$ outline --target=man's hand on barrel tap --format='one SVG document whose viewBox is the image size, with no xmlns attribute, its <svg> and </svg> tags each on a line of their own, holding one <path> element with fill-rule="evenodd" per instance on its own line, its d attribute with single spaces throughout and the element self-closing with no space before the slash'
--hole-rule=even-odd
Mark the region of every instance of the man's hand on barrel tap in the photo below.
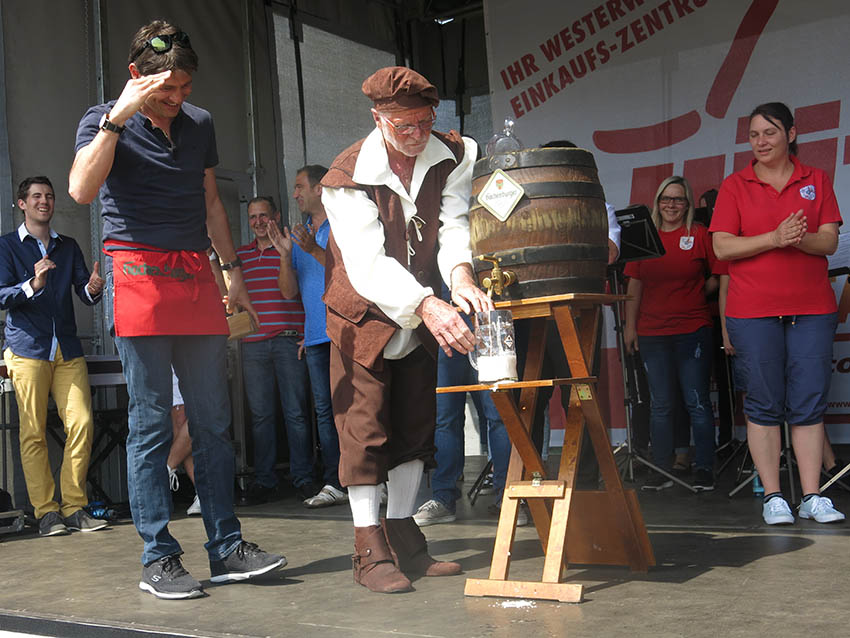
<svg viewBox="0 0 850 638">
<path fill-rule="evenodd" d="M 494 309 L 492 299 L 477 286 L 471 265 L 467 264 L 460 264 L 451 271 L 451 293 L 452 301 L 466 314 Z"/>
</svg>

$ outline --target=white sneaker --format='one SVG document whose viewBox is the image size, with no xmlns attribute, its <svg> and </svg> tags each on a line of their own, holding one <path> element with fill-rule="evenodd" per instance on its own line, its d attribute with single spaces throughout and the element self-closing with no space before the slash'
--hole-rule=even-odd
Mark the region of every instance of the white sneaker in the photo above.
<svg viewBox="0 0 850 638">
<path fill-rule="evenodd" d="M 201 515 L 201 506 L 197 492 L 192 503 L 185 513 L 190 516 L 197 515 Z"/>
<path fill-rule="evenodd" d="M 436 524 L 454 522 L 456 519 L 456 514 L 452 512 L 444 505 L 435 499 L 432 499 L 425 502 L 417 511 L 413 517 L 419 527 Z"/>
<path fill-rule="evenodd" d="M 521 501 L 521 503 L 517 513 L 517 520 L 516 527 L 522 527 L 527 526 L 529 522 L 529 515 L 527 507 L 525 501 Z"/>
<path fill-rule="evenodd" d="M 763 518 L 766 524 L 770 525 L 785 524 L 794 524 L 794 517 L 788 504 L 784 498 L 778 496 L 770 499 L 763 506 Z"/>
<path fill-rule="evenodd" d="M 801 503 L 798 509 L 800 518 L 813 519 L 817 522 L 822 523 L 836 522 L 845 520 L 845 515 L 835 509 L 830 498 L 814 495 L 809 500 Z"/>
<path fill-rule="evenodd" d="M 315 508 L 326 507 L 341 504 L 348 502 L 348 494 L 328 484 L 323 487 L 317 494 L 303 501 L 304 506 L 308 508 Z"/>
<path fill-rule="evenodd" d="M 175 492 L 179 490 L 179 480 L 176 469 L 167 466 L 169 478 L 170 489 Z"/>
</svg>

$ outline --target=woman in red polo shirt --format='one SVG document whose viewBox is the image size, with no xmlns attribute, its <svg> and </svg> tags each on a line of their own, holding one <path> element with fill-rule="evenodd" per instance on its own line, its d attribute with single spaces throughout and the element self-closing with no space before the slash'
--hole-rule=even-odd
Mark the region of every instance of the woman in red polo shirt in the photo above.
<svg viewBox="0 0 850 638">
<path fill-rule="evenodd" d="M 712 360 L 712 320 L 705 294 L 717 289 L 717 278 L 710 276 L 715 260 L 709 235 L 705 227 L 692 221 L 695 212 L 692 190 L 685 178 L 674 176 L 663 180 L 656 193 L 652 216 L 665 249 L 663 257 L 628 264 L 624 273 L 630 277 L 628 292 L 631 298 L 626 304 L 625 344 L 628 351 L 638 348 L 645 366 L 650 389 L 650 427 L 653 462 L 668 473 L 672 471 L 674 406 L 679 387 L 690 418 L 696 449 L 695 489 L 713 490 L 714 443 L 715 427 L 709 394 L 710 373 Z M 669 476 L 659 474 L 650 478 L 643 489 L 658 490 L 673 486 Z"/>
<path fill-rule="evenodd" d="M 818 495 L 824 431 L 823 420 L 831 375 L 832 345 L 837 319 L 837 302 L 828 280 L 826 256 L 836 250 L 841 217 L 829 177 L 822 170 L 802 165 L 796 157 L 796 131 L 791 111 L 782 103 L 766 103 L 754 109 L 749 118 L 749 140 L 755 157 L 749 166 L 727 178 L 721 186 L 711 226 L 715 251 L 720 259 L 729 260 L 729 287 L 725 311 L 727 330 L 744 383 L 749 449 L 765 489 L 763 517 L 767 524 L 793 524 L 794 517 L 779 488 L 779 462 L 781 450 L 781 424 L 788 422 L 804 495 L 798 514 L 822 523 L 845 519 L 828 498 Z"/>
</svg>

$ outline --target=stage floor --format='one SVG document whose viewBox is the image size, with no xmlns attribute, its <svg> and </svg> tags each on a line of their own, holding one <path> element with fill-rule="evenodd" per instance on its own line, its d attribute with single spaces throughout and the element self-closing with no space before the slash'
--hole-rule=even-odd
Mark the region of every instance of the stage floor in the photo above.
<svg viewBox="0 0 850 638">
<path fill-rule="evenodd" d="M 44 538 L 27 533 L 0 538 L 0 630 L 56 636 L 246 636 L 349 637 L 386 635 L 415 637 L 678 636 L 845 636 L 849 619 L 843 589 L 850 566 L 850 524 L 824 525 L 800 520 L 793 526 L 769 528 L 762 523 L 760 502 L 746 489 L 731 499 L 726 496 L 735 479 L 730 468 L 714 492 L 695 496 L 678 487 L 656 494 L 640 493 L 640 500 L 658 565 L 647 574 L 632 574 L 625 568 L 601 567 L 570 569 L 568 579 L 585 585 L 585 602 L 577 604 L 464 597 L 465 577 L 487 577 L 497 520 L 486 512 L 492 497 L 482 496 L 472 508 L 464 495 L 456 522 L 425 528 L 433 555 L 462 562 L 464 576 L 415 581 L 415 593 L 376 595 L 351 582 L 352 531 L 348 506 L 307 511 L 292 497 L 258 507 L 239 509 L 245 538 L 271 551 L 283 552 L 290 563 L 284 570 L 249 583 L 221 586 L 209 584 L 202 520 L 178 515 L 170 527 L 185 549 L 184 564 L 205 586 L 209 597 L 186 601 L 161 601 L 138 589 L 140 541 L 130 522 L 96 533 Z M 533 526 L 518 529 L 511 577 L 539 581 L 543 559 Z M 832 487 L 830 495 L 839 508 L 850 515 L 850 494 Z M 468 457 L 465 492 L 483 464 L 482 457 Z"/>
</svg>

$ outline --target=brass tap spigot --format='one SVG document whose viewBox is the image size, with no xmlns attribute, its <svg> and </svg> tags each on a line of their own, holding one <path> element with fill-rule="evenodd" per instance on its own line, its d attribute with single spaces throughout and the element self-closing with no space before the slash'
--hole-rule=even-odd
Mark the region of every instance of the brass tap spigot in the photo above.
<svg viewBox="0 0 850 638">
<path fill-rule="evenodd" d="M 487 290 L 488 296 L 492 298 L 493 294 L 500 296 L 505 288 L 517 281 L 516 274 L 512 271 L 504 271 L 500 268 L 499 259 L 492 255 L 481 255 L 476 258 L 483 261 L 487 261 L 493 264 L 490 276 L 483 279 L 483 285 Z"/>
</svg>

